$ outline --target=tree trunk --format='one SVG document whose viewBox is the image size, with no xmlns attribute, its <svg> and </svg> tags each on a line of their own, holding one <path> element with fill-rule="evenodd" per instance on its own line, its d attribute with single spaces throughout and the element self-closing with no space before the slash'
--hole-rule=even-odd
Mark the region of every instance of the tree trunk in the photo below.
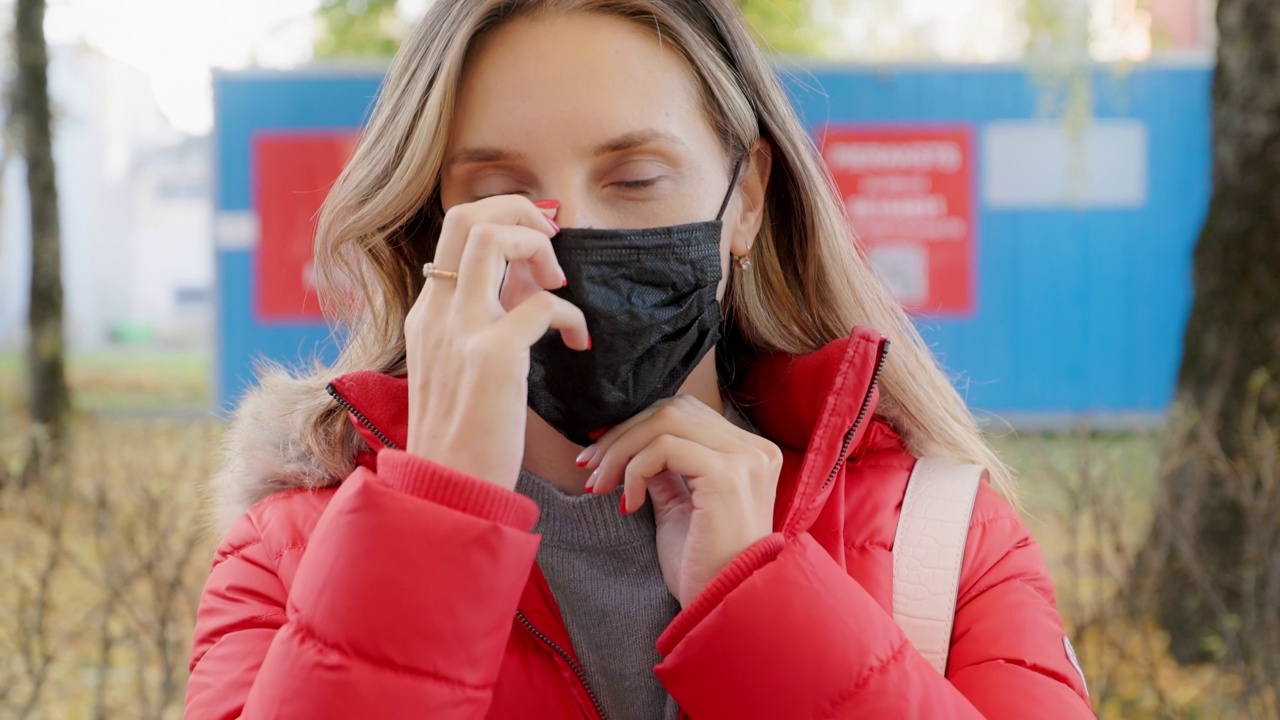
<svg viewBox="0 0 1280 720">
<path fill-rule="evenodd" d="M 1194 255 L 1194 299 L 1186 330 L 1174 415 L 1176 424 L 1155 527 L 1144 554 L 1155 580 L 1150 584 L 1160 623 L 1171 633 L 1173 654 L 1183 662 L 1224 658 L 1241 663 L 1257 681 L 1276 682 L 1280 672 L 1280 622 L 1277 618 L 1280 586 L 1280 469 L 1275 466 L 1280 428 L 1280 3 L 1275 0 L 1218 0 L 1217 17 L 1220 38 L 1213 87 L 1213 190 L 1209 209 Z"/>
<path fill-rule="evenodd" d="M 17 0 L 15 25 L 17 70 L 14 114 L 26 163 L 30 208 L 32 263 L 28 320 L 29 333 L 28 362 L 30 407 L 33 421 L 44 430 L 57 448 L 64 434 L 70 402 L 64 366 L 63 294 L 58 204 L 52 148 L 52 126 L 48 87 L 48 57 L 44 31 L 45 0 Z"/>
</svg>

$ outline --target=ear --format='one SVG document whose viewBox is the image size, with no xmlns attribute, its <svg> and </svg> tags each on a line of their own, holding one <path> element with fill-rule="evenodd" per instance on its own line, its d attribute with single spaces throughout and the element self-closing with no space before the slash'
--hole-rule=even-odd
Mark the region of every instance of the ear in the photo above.
<svg viewBox="0 0 1280 720">
<path fill-rule="evenodd" d="M 737 217 L 733 219 L 732 236 L 730 251 L 734 256 L 743 257 L 748 254 L 758 235 L 763 221 L 767 189 L 771 168 L 772 146 L 767 140 L 760 138 L 746 155 L 740 174 L 738 191 L 742 199 L 741 210 Z"/>
</svg>

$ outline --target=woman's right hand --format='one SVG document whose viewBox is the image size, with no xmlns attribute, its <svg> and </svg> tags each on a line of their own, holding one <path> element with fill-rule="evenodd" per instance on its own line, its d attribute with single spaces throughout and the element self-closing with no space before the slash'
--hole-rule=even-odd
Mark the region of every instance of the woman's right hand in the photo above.
<svg viewBox="0 0 1280 720">
<path fill-rule="evenodd" d="M 408 452 L 509 489 L 514 488 L 523 459 L 530 349 L 551 327 L 559 330 L 567 347 L 584 351 L 591 345 L 582 311 L 547 291 L 565 286 L 565 276 L 555 257 L 550 239 L 559 229 L 549 217 L 525 197 L 506 194 L 455 206 L 446 212 L 434 261 L 436 269 L 458 272 L 458 280 L 428 279 L 405 321 L 409 399 Z M 501 288 L 509 265 L 513 281 L 514 290 Z"/>
</svg>

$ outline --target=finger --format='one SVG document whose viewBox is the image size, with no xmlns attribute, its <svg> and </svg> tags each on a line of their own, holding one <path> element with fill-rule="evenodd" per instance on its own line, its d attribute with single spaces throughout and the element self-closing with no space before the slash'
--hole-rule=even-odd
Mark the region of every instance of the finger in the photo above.
<svg viewBox="0 0 1280 720">
<path fill-rule="evenodd" d="M 653 503 L 655 512 L 661 514 L 665 509 L 676 506 L 688 500 L 691 494 L 682 477 L 674 472 L 664 471 L 649 478 L 647 482 L 648 498 Z"/>
<path fill-rule="evenodd" d="M 665 472 L 670 472 L 677 476 L 704 477 L 714 472 L 719 463 L 719 454 L 695 442 L 671 435 L 662 435 L 636 454 L 626 466 L 623 481 L 624 488 L 622 506 L 625 513 L 633 512 L 644 504 L 650 479 Z"/>
<path fill-rule="evenodd" d="M 448 279 L 426 278 L 405 319 L 406 328 L 412 327 L 417 328 L 425 327 L 423 320 L 427 318 L 427 322 L 440 317 L 447 307 L 449 300 L 456 292 L 455 282 Z"/>
<path fill-rule="evenodd" d="M 677 396 L 655 407 L 639 422 L 631 423 L 618 434 L 616 429 L 610 431 L 594 445 L 584 450 L 582 456 L 588 458 L 584 466 L 594 469 L 591 479 L 591 492 L 598 494 L 608 493 L 623 481 L 624 472 L 634 456 L 663 436 L 669 435 L 683 438 L 718 452 L 732 452 L 735 447 L 734 439 L 726 434 L 726 430 L 737 431 L 736 427 L 698 401 L 688 396 Z"/>
<path fill-rule="evenodd" d="M 442 269 L 455 270 L 459 267 L 471 228 L 480 223 L 520 226 L 549 235 L 559 234 L 559 227 L 527 198 L 516 195 L 504 195 L 486 198 L 470 203 L 458 204 L 447 209 L 441 228 L 441 233 L 433 262 Z"/>
<path fill-rule="evenodd" d="M 544 290 L 534 279 L 527 263 L 513 263 L 508 266 L 499 296 L 501 306 L 506 311 L 510 311 L 530 297 Z"/>
<path fill-rule="evenodd" d="M 584 351 L 590 349 L 591 342 L 583 312 L 571 303 L 548 292 L 544 291 L 532 296 L 490 325 L 488 330 L 524 348 L 530 347 L 545 335 L 549 329 L 559 330 L 566 346 L 572 349 Z"/>
<path fill-rule="evenodd" d="M 711 441 L 710 433 L 723 432 L 726 424 L 729 428 L 735 427 L 709 407 L 692 396 L 681 394 L 661 401 L 607 431 L 596 440 L 591 458 L 586 467 L 592 469 L 600 467 L 606 455 L 613 451 L 628 455 L 628 450 L 633 453 L 650 442 L 656 435 L 664 433 L 677 434 L 694 440 Z M 638 434 L 632 431 L 642 429 Z"/>
<path fill-rule="evenodd" d="M 564 275 L 557 262 L 548 236 L 542 232 L 523 227 L 480 223 L 471 228 L 458 271 L 457 296 L 470 307 L 485 308 L 497 301 L 504 273 L 509 263 L 522 263 L 527 265 L 533 280 L 544 289 L 556 289 L 564 286 Z"/>
<path fill-rule="evenodd" d="M 507 266 L 499 296 L 501 305 L 504 311 L 509 311 L 529 297 L 543 289 L 533 277 L 533 273 L 527 263 L 517 262 Z M 560 204 L 556 200 L 545 199 L 533 203 L 554 225 Z"/>
</svg>

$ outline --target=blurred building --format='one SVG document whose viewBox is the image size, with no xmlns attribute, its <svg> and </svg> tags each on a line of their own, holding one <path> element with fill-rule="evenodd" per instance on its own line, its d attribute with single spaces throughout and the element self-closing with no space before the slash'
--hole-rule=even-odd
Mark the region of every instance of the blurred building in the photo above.
<svg viewBox="0 0 1280 720">
<path fill-rule="evenodd" d="M 1149 7 L 1152 19 L 1151 33 L 1157 49 L 1184 50 L 1200 50 L 1213 48 L 1216 32 L 1213 14 L 1215 3 L 1208 0 L 1151 0 Z"/>
<path fill-rule="evenodd" d="M 210 292 L 213 275 L 210 199 L 211 159 L 208 136 L 192 136 L 175 130 L 157 107 L 148 75 L 85 45 L 55 45 L 50 48 L 50 90 L 55 113 L 54 152 L 58 175 L 68 339 L 74 350 L 92 349 L 114 341 L 150 341 L 187 347 L 208 345 L 212 319 Z M 10 147 L 3 177 L 3 205 L 0 209 L 0 350 L 21 347 L 25 333 L 30 255 L 25 169 L 17 151 Z"/>
</svg>

